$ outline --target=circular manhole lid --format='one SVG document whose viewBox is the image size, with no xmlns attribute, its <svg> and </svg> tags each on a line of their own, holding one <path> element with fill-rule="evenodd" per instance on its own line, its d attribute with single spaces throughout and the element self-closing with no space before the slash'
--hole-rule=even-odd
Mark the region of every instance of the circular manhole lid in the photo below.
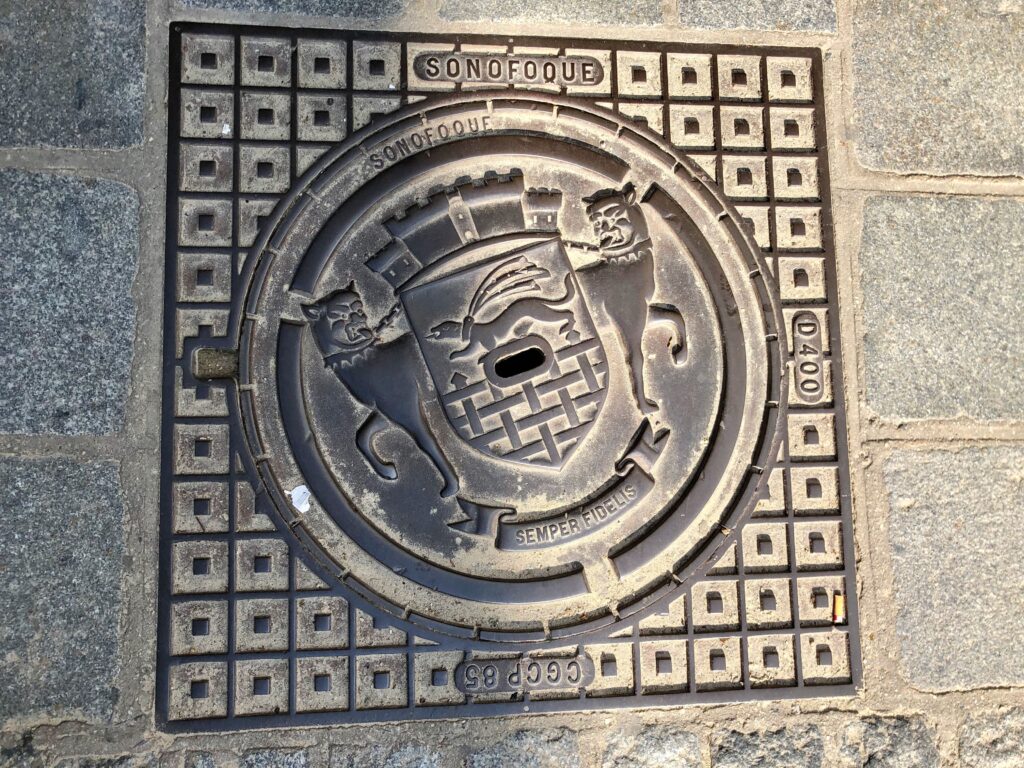
<svg viewBox="0 0 1024 768">
<path fill-rule="evenodd" d="M 711 537 L 744 515 L 757 479 L 755 464 L 773 451 L 779 394 L 778 307 L 764 283 L 764 266 L 735 213 L 702 173 L 653 136 L 610 114 L 556 98 L 502 94 L 455 96 L 394 115 L 324 156 L 279 206 L 249 270 L 240 366 L 247 439 L 269 496 L 316 558 L 405 618 L 499 633 L 573 631 L 586 622 L 635 610 L 665 584 L 680 578 Z"/>
</svg>

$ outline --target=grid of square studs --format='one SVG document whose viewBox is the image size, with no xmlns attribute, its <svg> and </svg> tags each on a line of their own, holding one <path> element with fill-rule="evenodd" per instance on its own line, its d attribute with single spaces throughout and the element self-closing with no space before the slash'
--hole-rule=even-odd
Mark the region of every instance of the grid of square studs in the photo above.
<svg viewBox="0 0 1024 768">
<path fill-rule="evenodd" d="M 771 261 L 775 253 L 817 253 L 823 250 L 819 159 L 823 157 L 818 136 L 821 107 L 814 102 L 813 60 L 806 56 L 731 55 L 691 52 L 632 50 L 625 44 L 617 49 L 566 48 L 566 55 L 589 55 L 601 61 L 607 75 L 601 85 L 562 88 L 564 95 L 598 99 L 596 104 L 618 111 L 662 135 L 691 158 L 706 173 L 720 183 L 753 230 L 754 238 Z M 471 91 L 476 85 L 421 81 L 412 68 L 418 53 L 456 50 L 493 53 L 560 52 L 557 48 L 545 49 L 508 45 L 410 43 L 406 45 L 406 79 L 412 102 L 439 91 Z"/>
<path fill-rule="evenodd" d="M 617 75 L 607 105 L 662 134 L 715 180 L 736 203 L 753 230 L 755 239 L 765 252 L 820 252 L 823 248 L 820 225 L 819 140 L 817 134 L 819 108 L 814 103 L 812 60 L 806 57 L 643 52 L 614 50 Z"/>
<path fill-rule="evenodd" d="M 217 140 L 183 145 L 179 188 L 186 193 L 239 191 L 240 199 L 233 224 L 238 247 L 249 247 L 278 196 L 332 144 L 372 120 L 440 89 L 469 90 L 470 86 L 422 82 L 411 69 L 417 52 L 457 48 L 453 45 L 376 41 L 204 35 L 183 35 L 181 136 Z M 818 109 L 813 102 L 812 59 L 804 57 L 633 51 L 623 50 L 572 50 L 593 55 L 606 63 L 608 91 L 604 94 L 570 88 L 567 95 L 607 95 L 612 100 L 601 103 L 645 124 L 682 149 L 735 200 L 765 253 L 822 251 L 819 180 Z M 185 232 L 183 242 L 227 244 L 233 227 L 217 220 L 229 212 L 212 205 L 204 214 L 208 230 L 221 233 L 204 239 L 201 232 Z M 235 83 L 235 43 L 241 48 L 237 58 L 239 96 L 236 109 L 232 91 L 216 87 Z M 218 142 L 235 137 L 240 132 L 238 161 Z M 463 50 L 509 51 L 503 46 L 462 45 Z M 277 152 L 259 143 L 286 142 Z M 204 221 L 197 216 L 185 222 L 198 228 Z M 404 81 L 411 95 L 400 94 Z"/>
<path fill-rule="evenodd" d="M 172 544 L 172 591 L 175 595 L 170 618 L 170 652 L 175 661 L 169 669 L 169 718 L 173 720 L 345 710 L 349 708 L 349 664 L 371 669 L 371 682 L 352 681 L 360 709 L 408 706 L 405 678 L 398 674 L 383 681 L 377 674 L 405 667 L 406 633 L 378 624 L 374 617 L 350 606 L 346 599 L 333 593 L 292 554 L 284 540 L 264 534 L 246 535 L 252 528 L 268 527 L 268 520 L 241 512 L 233 548 L 225 535 L 177 537 Z M 176 498 L 172 510 L 176 530 L 191 516 L 208 516 L 222 501 L 219 488 L 207 481 L 176 484 Z M 438 668 L 452 676 L 461 655 Z M 229 594 L 228 570 L 233 562 L 233 594 Z M 303 654 L 292 663 L 285 655 L 291 649 Z M 398 653 L 383 654 L 377 649 L 397 647 Z M 427 689 L 440 684 L 425 683 Z"/>
<path fill-rule="evenodd" d="M 343 597 L 288 597 L 290 579 L 296 579 L 295 589 L 323 589 L 325 585 L 306 571 L 303 579 L 285 541 L 268 536 L 274 524 L 253 510 L 251 492 L 243 481 L 216 482 L 203 474 L 227 474 L 229 445 L 223 398 L 210 398 L 209 387 L 188 381 L 189 350 L 196 341 L 207 343 L 226 334 L 236 251 L 251 246 L 263 218 L 299 173 L 327 147 L 347 135 L 349 106 L 347 44 L 343 41 L 298 39 L 293 57 L 291 39 L 184 34 L 182 40 L 177 277 L 179 373 L 177 377 L 174 465 L 178 476 L 172 505 L 171 580 L 175 601 L 171 607 L 170 653 L 181 660 L 170 668 L 168 714 L 171 720 L 289 712 L 345 710 L 349 706 L 348 658 L 303 656 L 293 673 L 286 659 L 261 659 L 251 655 L 288 652 L 293 621 L 296 648 L 335 652 L 349 647 L 349 607 Z M 398 62 L 385 50 L 383 72 L 376 50 L 356 45 L 356 62 L 374 82 L 356 77 L 356 88 L 397 83 Z M 365 124 L 371 114 L 392 110 L 396 105 L 366 93 L 353 98 Z M 193 655 L 224 655 L 224 663 L 187 661 Z M 390 645 L 393 638 L 372 635 L 358 644 Z M 392 702 L 407 695 L 394 684 L 383 689 Z M 382 693 L 361 693 L 362 706 L 371 707 Z M 247 598 L 246 593 L 282 593 L 282 597 Z M 295 674 L 294 702 L 289 704 L 289 676 Z M 196 599 L 210 595 L 222 596 L 221 600 Z M 238 521 L 229 533 L 229 517 Z"/>
<path fill-rule="evenodd" d="M 598 674 L 587 695 L 606 696 L 839 684 L 850 681 L 849 643 L 833 612 L 846 589 L 833 422 L 820 410 L 832 406 L 828 342 L 828 318 L 819 172 L 818 120 L 810 58 L 621 50 L 570 49 L 598 57 L 609 74 L 606 91 L 568 88 L 568 96 L 609 98 L 602 103 L 661 132 L 718 181 L 737 203 L 780 281 L 786 311 L 791 375 L 795 376 L 794 329 L 811 314 L 824 330 L 822 396 L 812 403 L 790 401 L 791 407 L 813 409 L 789 419 L 789 464 L 777 470 L 757 520 L 742 530 L 740 543 L 660 621 L 657 616 L 642 621 L 629 640 L 587 646 Z M 410 669 L 405 651 L 385 652 L 407 642 L 335 596 L 301 591 L 326 587 L 314 577 L 304 580 L 286 542 L 268 534 L 274 525 L 232 495 L 248 485 L 203 477 L 228 471 L 224 400 L 188 379 L 182 365 L 176 395 L 175 472 L 173 587 L 169 715 L 179 719 L 459 704 L 467 699 L 454 686 L 454 672 L 463 652 L 417 650 Z M 191 342 L 224 336 L 233 275 L 280 194 L 328 148 L 374 118 L 450 86 L 416 81 L 410 66 L 417 50 L 457 49 L 455 44 L 184 34 L 182 44 L 177 295 L 179 359 L 186 360 Z M 535 48 L 466 44 L 461 50 L 542 52 Z M 285 577 L 268 563 L 288 562 Z M 401 92 L 403 59 L 409 95 Z M 290 662 L 283 654 L 305 652 Z"/>
</svg>

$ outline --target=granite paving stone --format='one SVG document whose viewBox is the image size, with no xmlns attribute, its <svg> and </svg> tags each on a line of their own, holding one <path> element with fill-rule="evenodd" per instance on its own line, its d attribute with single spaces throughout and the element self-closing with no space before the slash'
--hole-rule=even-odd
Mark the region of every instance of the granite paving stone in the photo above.
<svg viewBox="0 0 1024 768">
<path fill-rule="evenodd" d="M 245 754 L 239 761 L 240 768 L 309 768 L 311 763 L 307 752 L 303 750 L 267 749 L 251 751 Z"/>
<path fill-rule="evenodd" d="M 117 182 L 8 170 L 0 171 L 0 261 L 6 269 L 0 285 L 0 401 L 0 433 L 106 434 L 118 431 L 122 424 L 131 368 L 135 309 L 131 294 L 137 259 L 139 226 L 139 200 L 131 189 Z"/>
<path fill-rule="evenodd" d="M 839 768 L 937 768 L 940 762 L 935 733 L 919 718 L 893 717 L 867 717 L 847 724 L 842 730 Z"/>
<path fill-rule="evenodd" d="M 378 18 L 399 15 L 405 8 L 406 0 L 177 0 L 177 4 L 187 8 L 214 9 L 267 14 L 290 14 L 331 17 Z"/>
<path fill-rule="evenodd" d="M 1024 449 L 1017 447 L 983 447 L 949 451 L 896 451 L 884 462 L 884 480 L 890 498 L 890 538 L 901 667 L 912 686 L 931 692 L 1024 684 L 1024 671 L 1019 662 L 1024 653 L 1024 616 L 1019 609 L 1019 595 L 1024 594 L 1024 571 L 1020 566 L 1020 554 L 1024 549 L 1024 528 L 1020 524 L 1020 511 L 1024 506 Z"/>
<path fill-rule="evenodd" d="M 959 743 L 960 758 L 964 768 L 1018 768 L 1024 764 L 1024 708 L 1004 708 L 996 711 L 977 714 L 969 717 L 962 728 Z"/>
<path fill-rule="evenodd" d="M 818 31 L 833 32 L 836 26 L 836 12 L 833 0 L 779 0 L 775 2 L 764 2 L 760 0 L 732 0 L 725 2 L 718 0 L 679 0 L 679 21 L 685 26 L 712 29 L 745 29 Z"/>
<path fill-rule="evenodd" d="M 114 678 L 118 667 L 118 636 L 123 548 L 123 506 L 116 464 L 106 462 L 78 463 L 63 459 L 31 460 L 8 457 L 0 459 L 0 517 L 4 521 L 0 544 L 0 648 L 0 723 L 7 718 L 37 714 L 56 717 L 71 717 L 81 713 L 97 719 L 109 719 L 118 696 Z"/>
<path fill-rule="evenodd" d="M 702 764 L 701 744 L 698 735 L 670 726 L 650 726 L 645 728 L 638 735 L 615 733 L 609 736 L 607 748 L 602 763 L 603 768 L 662 768 L 670 765 L 676 768 L 700 768 Z"/>
<path fill-rule="evenodd" d="M 1024 53 L 1024 13 L 1019 2 L 1000 0 L 953 0 L 941 4 L 926 0 L 864 0 L 853 5 L 853 88 L 854 116 L 852 136 L 859 161 L 870 168 L 908 172 L 1024 175 L 1024 69 L 1018 65 Z"/>
<path fill-rule="evenodd" d="M 40 768 L 43 764 L 41 754 L 37 751 L 34 737 L 31 732 L 24 733 L 11 731 L 5 732 L 0 731 L 0 764 L 6 768 Z"/>
<path fill-rule="evenodd" d="M 152 753 L 136 753 L 136 754 L 107 757 L 97 757 L 73 758 L 56 763 L 54 768 L 156 768 L 159 763 L 159 756 Z"/>
<path fill-rule="evenodd" d="M 51 0 L 47 2 L 5 2 L 0 5 L 0 137 L 0 146 L 34 146 L 112 148 L 138 144 L 142 141 L 144 77 L 144 27 L 145 3 L 141 0 Z"/>
<path fill-rule="evenodd" d="M 804 768 L 820 768 L 823 764 L 823 742 L 817 726 L 802 725 L 786 728 L 755 732 L 744 732 L 728 729 L 712 737 L 712 768 Z"/>
<path fill-rule="evenodd" d="M 443 763 L 440 753 L 432 749 L 420 746 L 409 745 L 399 748 L 390 748 L 383 745 L 376 745 L 367 749 L 354 752 L 350 747 L 336 746 L 332 747 L 330 755 L 330 768 L 443 768 L 449 763 Z"/>
<path fill-rule="evenodd" d="M 638 0 L 628 3 L 621 3 L 614 0 L 570 0 L 554 3 L 549 0 L 522 0 L 512 3 L 501 0 L 442 0 L 440 12 L 442 18 L 448 20 L 482 21 L 486 20 L 560 22 L 573 22 L 591 24 L 655 25 L 663 22 L 662 4 L 656 0 Z"/>
<path fill-rule="evenodd" d="M 579 768 L 580 762 L 577 736 L 573 731 L 563 728 L 542 730 L 518 731 L 494 745 L 469 755 L 465 764 L 467 768 L 504 768 L 513 764 L 519 768 Z"/>
<path fill-rule="evenodd" d="M 864 333 L 867 404 L 880 416 L 895 419 L 970 417 L 981 419 L 1024 418 L 1024 313 L 1020 312 L 1019 298 L 1024 292 L 1024 204 L 1015 200 L 953 196 L 948 197 L 881 195 L 869 198 L 865 204 L 860 260 L 864 313 Z"/>
</svg>

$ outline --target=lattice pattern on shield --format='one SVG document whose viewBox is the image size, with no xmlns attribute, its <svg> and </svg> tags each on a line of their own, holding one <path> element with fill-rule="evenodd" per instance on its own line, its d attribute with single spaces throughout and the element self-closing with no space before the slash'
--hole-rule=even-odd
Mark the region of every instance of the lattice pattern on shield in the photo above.
<svg viewBox="0 0 1024 768">
<path fill-rule="evenodd" d="M 507 459 L 553 466 L 558 466 L 597 415 L 607 381 L 607 361 L 597 340 L 591 337 L 555 351 L 560 375 L 537 384 L 526 382 L 521 389 L 508 396 L 484 379 L 463 383 L 444 396 L 443 400 L 453 423 L 464 438 L 475 446 L 484 449 L 489 447 Z"/>
</svg>

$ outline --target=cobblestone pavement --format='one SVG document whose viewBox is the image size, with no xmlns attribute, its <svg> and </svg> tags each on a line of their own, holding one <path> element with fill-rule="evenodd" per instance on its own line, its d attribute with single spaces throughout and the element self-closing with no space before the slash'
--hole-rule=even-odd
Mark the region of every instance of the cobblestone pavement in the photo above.
<svg viewBox="0 0 1024 768">
<path fill-rule="evenodd" d="M 0 7 L 0 425 L 0 765 L 127 766 L 552 766 L 1007 767 L 1024 766 L 1024 526 L 1024 312 L 1024 67 L 1024 6 L 1012 0 L 858 0 L 715 1 L 499 0 L 29 0 Z M 154 729 L 156 608 L 168 24 L 176 19 L 425 32 L 503 32 L 738 44 L 813 46 L 823 49 L 847 398 L 864 676 L 856 697 L 490 719 L 173 736 Z"/>
</svg>

